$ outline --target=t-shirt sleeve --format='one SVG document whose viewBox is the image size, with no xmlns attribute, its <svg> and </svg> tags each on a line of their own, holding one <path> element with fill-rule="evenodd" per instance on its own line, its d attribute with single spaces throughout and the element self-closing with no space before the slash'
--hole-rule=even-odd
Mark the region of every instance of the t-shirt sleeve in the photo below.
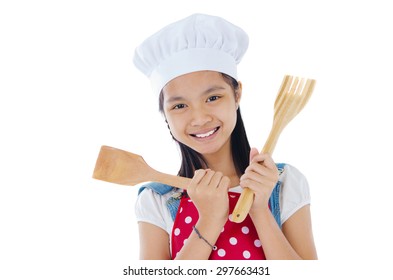
<svg viewBox="0 0 393 280">
<path fill-rule="evenodd" d="M 287 164 L 285 167 L 280 179 L 282 183 L 281 188 L 281 222 L 284 223 L 288 219 L 301 208 L 306 205 L 309 204 L 311 199 L 310 194 L 309 186 L 306 178 L 299 170 L 292 166 Z"/>
<path fill-rule="evenodd" d="M 151 190 L 147 188 L 141 192 L 138 196 L 135 206 L 135 210 L 136 218 L 137 222 L 146 222 L 152 224 L 161 228 L 167 232 L 166 215 L 166 211 L 165 198 Z"/>
</svg>

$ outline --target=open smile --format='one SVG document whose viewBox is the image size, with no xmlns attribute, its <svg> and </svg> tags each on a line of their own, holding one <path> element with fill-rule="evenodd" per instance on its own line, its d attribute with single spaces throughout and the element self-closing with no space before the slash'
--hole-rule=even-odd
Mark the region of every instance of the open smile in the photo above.
<svg viewBox="0 0 393 280">
<path fill-rule="evenodd" d="M 201 139 L 207 138 L 215 134 L 220 128 L 221 127 L 217 127 L 215 128 L 210 130 L 206 132 L 194 134 L 190 134 L 191 136 Z"/>
</svg>

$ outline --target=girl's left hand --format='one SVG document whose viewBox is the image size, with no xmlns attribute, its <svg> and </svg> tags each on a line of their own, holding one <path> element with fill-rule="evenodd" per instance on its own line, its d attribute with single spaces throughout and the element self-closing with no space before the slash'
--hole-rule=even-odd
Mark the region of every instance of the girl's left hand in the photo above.
<svg viewBox="0 0 393 280">
<path fill-rule="evenodd" d="M 279 173 L 275 163 L 270 155 L 268 154 L 259 153 L 256 148 L 252 148 L 250 152 L 250 164 L 245 171 L 244 175 L 241 176 L 240 181 L 240 186 L 243 188 L 247 187 L 254 192 L 255 196 L 253 204 L 250 210 L 250 214 L 254 213 L 258 213 L 257 211 L 264 210 L 268 208 L 268 202 L 272 192 L 277 182 L 279 177 Z"/>
</svg>

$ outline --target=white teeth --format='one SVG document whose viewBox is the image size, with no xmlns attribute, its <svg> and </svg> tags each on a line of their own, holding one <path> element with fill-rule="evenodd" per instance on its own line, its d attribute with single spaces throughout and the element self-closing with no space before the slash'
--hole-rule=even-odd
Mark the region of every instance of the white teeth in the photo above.
<svg viewBox="0 0 393 280">
<path fill-rule="evenodd" d="M 195 134 L 195 136 L 199 138 L 203 138 L 207 137 L 211 135 L 217 131 L 217 128 L 214 129 L 206 133 L 202 134 Z"/>
</svg>

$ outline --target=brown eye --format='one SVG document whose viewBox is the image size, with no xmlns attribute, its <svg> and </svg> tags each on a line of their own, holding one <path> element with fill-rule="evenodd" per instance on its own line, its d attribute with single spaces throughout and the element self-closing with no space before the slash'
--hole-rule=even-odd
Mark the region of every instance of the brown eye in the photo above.
<svg viewBox="0 0 393 280">
<path fill-rule="evenodd" d="M 208 98 L 207 101 L 208 102 L 210 102 L 218 100 L 220 97 L 218 96 L 212 96 Z"/>
<path fill-rule="evenodd" d="M 184 104 L 179 104 L 175 105 L 172 109 L 182 109 L 186 107 L 186 105 Z"/>
</svg>

